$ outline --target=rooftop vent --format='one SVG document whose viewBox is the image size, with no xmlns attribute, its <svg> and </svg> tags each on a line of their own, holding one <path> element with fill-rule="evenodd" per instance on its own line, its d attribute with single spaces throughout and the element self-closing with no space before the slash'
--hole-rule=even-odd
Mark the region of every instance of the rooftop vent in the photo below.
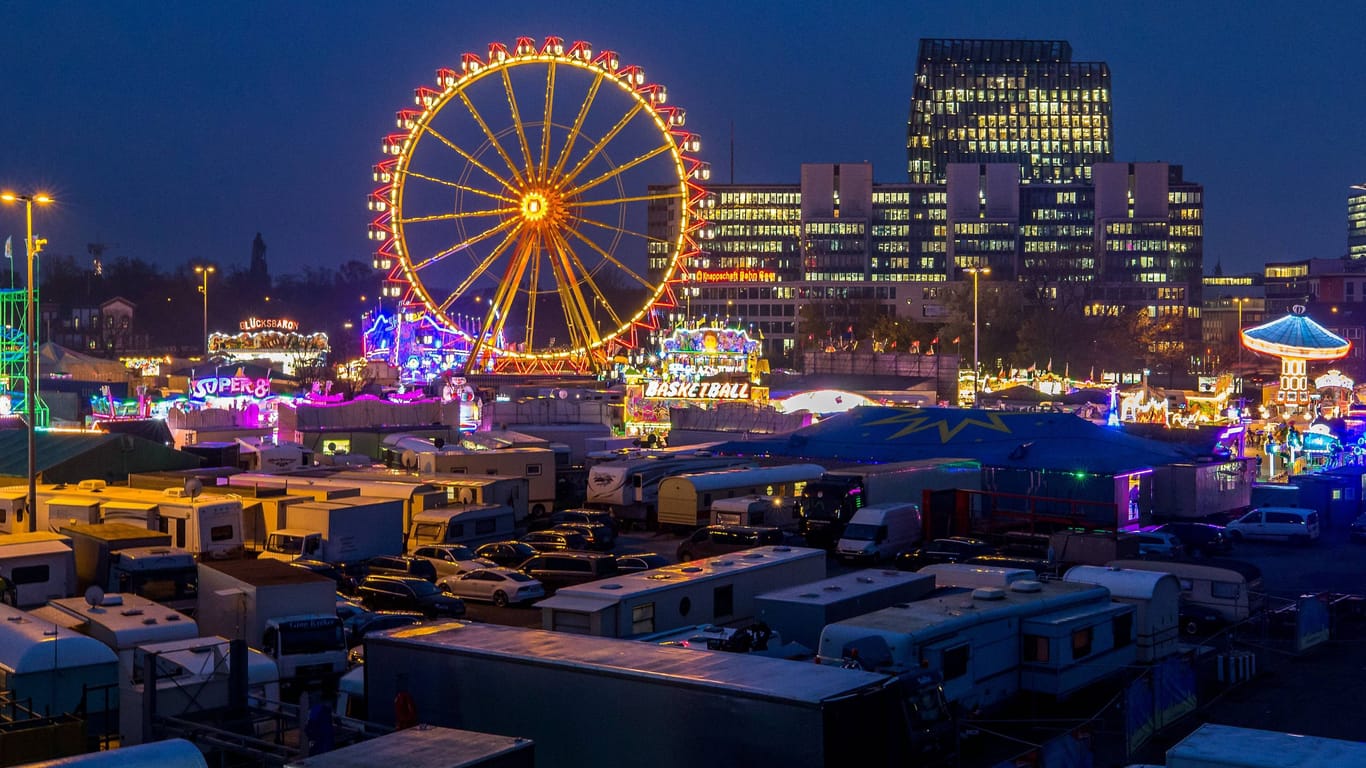
<svg viewBox="0 0 1366 768">
<path fill-rule="evenodd" d="M 622 585 L 613 583 L 609 583 L 607 584 L 602 584 L 598 587 L 601 589 L 608 590 L 618 590 L 622 588 Z"/>
<path fill-rule="evenodd" d="M 994 601 L 1004 599 L 1005 595 L 1005 591 L 998 587 L 981 587 L 973 590 L 972 595 L 974 600 Z"/>
<path fill-rule="evenodd" d="M 1040 582 L 1033 580 L 1022 580 L 1011 583 L 1011 590 L 1018 593 L 1037 593 L 1042 591 L 1043 586 Z"/>
<path fill-rule="evenodd" d="M 842 591 L 842 587 L 835 585 L 829 585 L 825 587 L 824 586 L 824 590 L 828 592 L 838 592 Z"/>
<path fill-rule="evenodd" d="M 814 599 L 820 596 L 816 593 L 807 592 L 809 593 L 803 593 L 797 596 L 806 599 Z"/>
</svg>

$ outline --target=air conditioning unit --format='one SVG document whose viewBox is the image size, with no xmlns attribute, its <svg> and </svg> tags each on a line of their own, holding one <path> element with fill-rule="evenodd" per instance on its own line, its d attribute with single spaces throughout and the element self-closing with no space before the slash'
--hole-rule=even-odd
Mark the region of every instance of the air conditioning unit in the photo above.
<svg viewBox="0 0 1366 768">
<path fill-rule="evenodd" d="M 173 488 L 167 488 L 163 490 L 164 495 L 171 498 L 192 498 L 188 492 L 183 488 L 171 487 Z"/>
<path fill-rule="evenodd" d="M 84 491 L 98 491 L 107 488 L 107 481 L 98 479 L 87 479 L 78 482 L 78 489 Z"/>
</svg>

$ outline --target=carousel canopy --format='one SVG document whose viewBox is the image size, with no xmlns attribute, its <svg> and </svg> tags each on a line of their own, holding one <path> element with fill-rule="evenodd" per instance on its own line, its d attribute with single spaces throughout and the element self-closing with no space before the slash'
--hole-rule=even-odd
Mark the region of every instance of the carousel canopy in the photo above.
<svg viewBox="0 0 1366 768">
<path fill-rule="evenodd" d="M 1293 313 L 1271 322 L 1241 331 L 1244 346 L 1254 351 L 1278 357 L 1312 360 L 1331 360 L 1346 356 L 1350 350 L 1350 342 L 1333 333 L 1306 316 L 1302 307 L 1296 307 Z"/>
</svg>

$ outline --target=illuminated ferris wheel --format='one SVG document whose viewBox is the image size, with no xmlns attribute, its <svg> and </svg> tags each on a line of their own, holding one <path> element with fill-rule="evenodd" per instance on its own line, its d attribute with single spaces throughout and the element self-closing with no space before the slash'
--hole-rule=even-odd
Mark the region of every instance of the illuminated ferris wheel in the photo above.
<svg viewBox="0 0 1366 768">
<path fill-rule="evenodd" d="M 397 112 L 398 131 L 383 139 L 384 160 L 373 169 L 379 187 L 370 195 L 370 238 L 380 242 L 374 265 L 386 272 L 383 295 L 399 300 L 403 312 L 424 314 L 467 347 L 466 371 L 553 372 L 596 369 L 620 350 L 637 345 L 642 331 L 657 328 L 652 307 L 674 305 L 673 287 L 696 252 L 709 167 L 697 158 L 700 138 L 684 129 L 685 111 L 667 103 L 664 86 L 647 82 L 640 66 L 622 66 L 616 53 L 551 37 L 540 43 L 523 36 L 511 48 L 492 42 L 486 56 L 465 53 L 459 69 L 437 70 L 437 87 L 416 89 L 416 108 Z"/>
</svg>

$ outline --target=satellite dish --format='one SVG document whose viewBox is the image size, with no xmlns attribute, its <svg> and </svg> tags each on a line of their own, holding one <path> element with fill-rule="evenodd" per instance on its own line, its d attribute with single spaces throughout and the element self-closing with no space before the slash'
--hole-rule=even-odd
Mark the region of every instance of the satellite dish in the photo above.
<svg viewBox="0 0 1366 768">
<path fill-rule="evenodd" d="M 568 391 L 560 388 L 557 393 L 558 398 L 562 400 L 567 399 L 568 395 Z"/>
<path fill-rule="evenodd" d="M 413 469 L 417 467 L 418 461 L 417 452 L 410 450 L 404 450 L 401 455 L 401 463 L 406 468 Z"/>
<path fill-rule="evenodd" d="M 202 481 L 195 477 L 186 478 L 184 489 L 186 497 L 193 499 L 197 497 L 202 491 Z"/>
<path fill-rule="evenodd" d="M 92 585 L 84 592 L 84 599 L 91 608 L 102 606 L 104 600 L 105 594 L 104 590 L 99 585 Z"/>
</svg>

